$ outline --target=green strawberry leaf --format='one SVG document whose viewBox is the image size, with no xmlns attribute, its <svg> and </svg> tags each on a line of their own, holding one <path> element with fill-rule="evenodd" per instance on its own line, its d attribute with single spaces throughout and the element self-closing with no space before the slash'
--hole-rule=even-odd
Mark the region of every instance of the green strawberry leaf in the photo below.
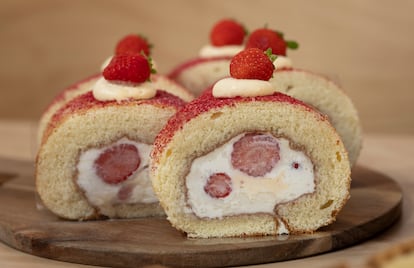
<svg viewBox="0 0 414 268">
<path fill-rule="evenodd" d="M 276 59 L 277 57 L 278 56 L 272 53 L 272 49 L 270 48 L 268 48 L 265 52 L 265 53 L 273 63 Z"/>
<path fill-rule="evenodd" d="M 286 40 L 286 44 L 289 49 L 293 49 L 294 50 L 298 49 L 299 45 L 296 41 L 288 40 Z"/>
<path fill-rule="evenodd" d="M 152 74 L 156 74 L 157 72 L 155 68 L 154 67 L 153 60 L 152 58 L 148 56 L 147 58 L 149 66 L 150 66 L 150 73 Z M 149 76 L 147 81 L 150 82 L 151 80 L 151 76 Z M 142 54 L 144 54 L 143 52 Z"/>
</svg>

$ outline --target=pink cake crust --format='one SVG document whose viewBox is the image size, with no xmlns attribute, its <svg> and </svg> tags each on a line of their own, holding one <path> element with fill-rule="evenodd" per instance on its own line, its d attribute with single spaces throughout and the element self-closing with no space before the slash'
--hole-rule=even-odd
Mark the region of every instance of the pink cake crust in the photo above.
<svg viewBox="0 0 414 268">
<path fill-rule="evenodd" d="M 313 113 L 320 118 L 318 120 L 327 120 L 327 117 L 301 101 L 279 92 L 275 92 L 274 94 L 265 96 L 247 97 L 219 98 L 215 98 L 212 94 L 212 87 L 209 87 L 200 97 L 185 105 L 182 109 L 169 119 L 166 125 L 157 136 L 154 143 L 154 148 L 152 152 L 153 160 L 157 163 L 162 152 L 167 145 L 172 139 L 176 132 L 180 130 L 184 125 L 187 122 L 203 113 L 207 112 L 213 109 L 219 109 L 226 106 L 234 106 L 239 103 L 254 102 L 256 101 L 261 102 L 283 102 L 303 107 L 306 110 Z"/>
<path fill-rule="evenodd" d="M 67 87 L 56 95 L 46 108 L 44 110 L 42 114 L 44 114 L 49 111 L 50 108 L 60 102 L 64 101 L 65 99 L 65 94 L 66 96 L 69 92 L 77 90 L 83 84 L 95 79 L 99 78 L 101 75 L 101 73 L 99 73 L 87 77 L 87 78 L 81 80 L 72 85 Z M 165 78 L 168 78 L 170 82 L 178 87 L 182 88 L 183 91 L 189 92 L 187 89 L 183 87 L 175 81 L 167 77 Z M 156 82 L 161 76 L 162 75 L 156 74 L 152 74 L 151 77 L 151 81 Z M 164 89 L 160 89 L 158 90 L 162 90 Z"/>
<path fill-rule="evenodd" d="M 179 65 L 172 70 L 167 76 L 171 79 L 176 80 L 179 75 L 185 70 L 191 67 L 205 63 L 214 61 L 229 60 L 229 62 L 232 58 L 232 56 L 220 56 L 218 57 L 214 57 L 202 58 L 200 57 L 191 59 Z"/>
<path fill-rule="evenodd" d="M 43 141 L 47 139 L 47 138 L 56 126 L 60 124 L 65 118 L 73 114 L 80 113 L 84 112 L 90 109 L 97 109 L 106 107 L 117 106 L 124 106 L 126 105 L 135 106 L 147 104 L 148 105 L 153 105 L 162 108 L 172 108 L 178 110 L 186 103 L 181 99 L 171 94 L 161 90 L 157 90 L 156 96 L 150 99 L 141 100 L 129 99 L 118 102 L 114 100 L 112 101 L 100 101 L 94 98 L 92 91 L 87 92 L 77 97 L 69 102 L 55 113 L 49 123 L 46 130 Z"/>
</svg>

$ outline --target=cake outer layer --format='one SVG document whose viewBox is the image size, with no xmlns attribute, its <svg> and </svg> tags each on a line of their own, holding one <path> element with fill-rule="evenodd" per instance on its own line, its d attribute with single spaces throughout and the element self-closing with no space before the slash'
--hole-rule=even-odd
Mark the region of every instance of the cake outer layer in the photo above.
<svg viewBox="0 0 414 268">
<path fill-rule="evenodd" d="M 75 183 L 77 162 L 81 151 L 90 148 L 99 148 L 113 143 L 125 137 L 126 138 L 147 144 L 152 144 L 155 137 L 164 124 L 184 103 L 181 99 L 163 91 L 158 91 L 155 98 L 147 100 L 127 100 L 123 102 L 110 101 L 106 102 L 97 101 L 90 92 L 83 94 L 69 102 L 54 115 L 47 129 L 36 159 L 36 187 L 40 197 L 46 207 L 56 214 L 63 218 L 80 220 L 97 218 L 101 216 L 99 210 L 91 206 L 82 192 Z M 152 215 L 160 215 L 164 213 L 157 203 L 152 204 L 121 204 L 115 207 L 110 216 L 114 218 L 127 218 Z"/>
<path fill-rule="evenodd" d="M 273 235 L 278 233 L 280 219 L 291 233 L 313 232 L 319 227 L 332 223 L 349 197 L 350 179 L 350 168 L 346 151 L 340 138 L 325 116 L 298 100 L 280 93 L 267 96 L 243 98 L 214 98 L 209 89 L 199 98 L 190 103 L 172 117 L 156 138 L 152 155 L 151 169 L 153 186 L 172 225 L 186 233 L 191 237 L 211 237 L 257 235 Z M 188 212 L 184 179 L 194 159 L 208 153 L 239 134 L 250 132 L 266 132 L 278 137 L 288 138 L 295 148 L 301 148 L 312 159 L 315 169 L 316 193 L 302 196 L 295 201 L 284 204 L 280 204 L 275 207 L 275 215 L 265 214 L 246 214 L 215 219 L 201 219 Z"/>
<path fill-rule="evenodd" d="M 39 123 L 37 135 L 37 140 L 38 144 L 40 144 L 47 125 L 50 121 L 54 114 L 66 104 L 70 101 L 79 96 L 87 92 L 92 90 L 94 85 L 101 76 L 101 74 L 95 74 L 84 79 L 68 87 L 60 92 L 50 103 L 42 114 Z M 157 84 L 157 89 L 166 91 L 174 95 L 179 97 L 187 102 L 191 101 L 194 97 L 187 89 L 183 87 L 173 80 L 163 75 L 155 74 L 151 74 L 151 81 Z"/>
</svg>

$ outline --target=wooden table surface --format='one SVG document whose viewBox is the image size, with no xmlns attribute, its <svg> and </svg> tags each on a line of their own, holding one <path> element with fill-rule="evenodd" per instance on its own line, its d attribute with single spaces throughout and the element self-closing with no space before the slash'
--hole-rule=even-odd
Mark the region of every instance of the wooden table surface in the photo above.
<svg viewBox="0 0 414 268">
<path fill-rule="evenodd" d="M 369 133 L 364 136 L 364 147 L 361 155 L 358 164 L 389 176 L 399 183 L 404 192 L 403 217 L 391 228 L 370 240 L 349 248 L 308 258 L 284 262 L 258 265 L 252 267 L 325 267 L 334 267 L 342 263 L 346 263 L 353 267 L 359 267 L 371 256 L 403 241 L 414 238 L 414 220 L 412 216 L 413 205 L 411 195 L 414 191 L 414 135 L 389 135 Z M 17 160 L 33 161 L 36 150 L 35 141 L 36 123 L 31 121 L 12 121 L 0 120 L 0 158 L 5 158 Z M 42 258 L 23 253 L 0 243 L 0 267 L 40 267 L 44 268 L 51 267 L 96 267 L 62 262 Z"/>
</svg>

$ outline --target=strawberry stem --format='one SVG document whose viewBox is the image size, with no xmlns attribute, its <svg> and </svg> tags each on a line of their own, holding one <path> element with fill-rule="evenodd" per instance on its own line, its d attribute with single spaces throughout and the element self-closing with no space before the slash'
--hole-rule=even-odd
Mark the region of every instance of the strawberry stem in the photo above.
<svg viewBox="0 0 414 268">
<path fill-rule="evenodd" d="M 299 45 L 298 42 L 291 40 L 285 40 L 286 44 L 289 49 L 293 49 L 294 50 L 298 49 Z M 275 31 L 280 37 L 284 39 L 284 33 L 280 31 L 276 30 Z"/>
<path fill-rule="evenodd" d="M 275 61 L 277 57 L 278 56 L 272 53 L 272 49 L 270 48 L 268 48 L 265 52 L 265 53 L 272 62 L 274 62 L 274 59 Z"/>
<path fill-rule="evenodd" d="M 153 60 L 149 55 L 147 58 L 150 69 L 150 73 L 152 74 L 156 74 L 157 72 L 155 68 L 154 67 Z M 151 76 L 149 76 L 147 81 L 150 82 L 151 80 Z"/>
</svg>

